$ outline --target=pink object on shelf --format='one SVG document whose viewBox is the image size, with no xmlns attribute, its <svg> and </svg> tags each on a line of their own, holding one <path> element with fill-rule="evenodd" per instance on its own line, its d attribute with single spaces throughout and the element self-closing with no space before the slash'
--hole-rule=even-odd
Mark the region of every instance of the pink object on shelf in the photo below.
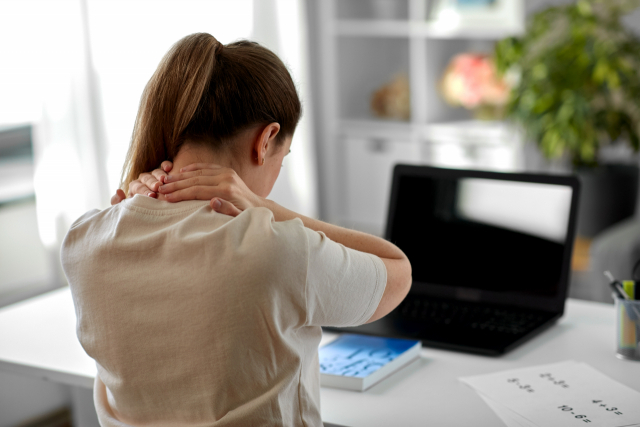
<svg viewBox="0 0 640 427">
<path fill-rule="evenodd" d="M 440 83 L 440 89 L 443 96 L 448 103 L 455 106 L 462 106 L 468 109 L 474 109 L 483 105 L 504 106 L 508 100 L 510 88 L 505 81 L 497 76 L 493 61 L 490 56 L 484 54 L 464 53 L 454 57 L 449 64 Z"/>
</svg>

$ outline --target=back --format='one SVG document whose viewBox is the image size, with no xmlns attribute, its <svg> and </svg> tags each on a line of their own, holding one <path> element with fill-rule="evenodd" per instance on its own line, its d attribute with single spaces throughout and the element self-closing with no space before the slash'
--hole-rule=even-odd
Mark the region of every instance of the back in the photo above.
<svg viewBox="0 0 640 427">
<path fill-rule="evenodd" d="M 375 309 L 384 289 L 375 260 L 354 251 L 348 253 L 348 264 L 365 266 L 363 301 L 354 301 L 351 316 L 344 309 L 328 317 L 318 281 L 307 279 L 318 257 L 312 254 L 322 245 L 335 255 L 344 249 L 303 227 L 301 220 L 274 223 L 271 212 L 264 208 L 249 209 L 235 218 L 211 212 L 207 202 L 196 201 L 173 204 L 137 196 L 107 210 L 89 212 L 74 224 L 63 244 L 62 260 L 71 288 L 78 317 L 78 338 L 88 354 L 96 360 L 99 369 L 95 389 L 96 406 L 102 425 L 116 425 L 116 419 L 127 424 L 208 425 L 320 425 L 317 347 L 322 334 L 317 322 L 356 324 L 365 322 Z"/>
</svg>

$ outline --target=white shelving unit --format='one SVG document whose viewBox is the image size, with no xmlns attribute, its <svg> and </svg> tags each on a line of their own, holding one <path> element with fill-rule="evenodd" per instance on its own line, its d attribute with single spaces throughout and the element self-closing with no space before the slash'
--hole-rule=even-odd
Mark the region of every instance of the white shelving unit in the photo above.
<svg viewBox="0 0 640 427">
<path fill-rule="evenodd" d="M 448 106 L 441 98 L 437 90 L 438 82 L 451 58 L 459 53 L 471 51 L 490 52 L 496 40 L 522 32 L 524 27 L 524 13 L 521 0 L 495 0 L 503 6 L 507 2 L 514 18 L 492 22 L 486 17 L 479 21 L 459 20 L 457 24 L 428 20 L 435 0 L 308 0 L 311 32 L 312 75 L 314 79 L 316 100 L 315 110 L 320 160 L 323 217 L 327 220 L 382 235 L 386 216 L 392 167 L 399 162 L 442 166 L 507 170 L 519 168 L 519 136 L 503 122 L 480 122 L 473 120 L 470 112 Z M 372 93 L 400 73 L 408 75 L 411 93 L 411 120 L 404 122 L 378 119 L 370 112 L 370 100 Z"/>
<path fill-rule="evenodd" d="M 0 126 L 0 205 L 22 199 L 34 196 L 34 167 L 33 150 L 31 146 L 31 123 L 16 123 L 16 124 Z"/>
<path fill-rule="evenodd" d="M 35 194 L 34 183 L 34 174 L 35 168 L 31 159 L 20 159 L 13 161 L 4 161 L 0 158 L 0 205 L 5 203 L 30 197 Z"/>
<path fill-rule="evenodd" d="M 483 39 L 499 39 L 510 36 L 519 31 L 518 27 L 511 26 L 499 27 L 484 27 L 479 25 L 468 27 L 449 27 L 439 24 L 424 22 L 406 22 L 395 20 L 388 20 L 382 19 L 371 22 L 355 19 L 340 19 L 336 24 L 336 34 L 340 36 L 392 37 L 416 37 L 421 38 L 444 39 L 476 38 Z"/>
</svg>

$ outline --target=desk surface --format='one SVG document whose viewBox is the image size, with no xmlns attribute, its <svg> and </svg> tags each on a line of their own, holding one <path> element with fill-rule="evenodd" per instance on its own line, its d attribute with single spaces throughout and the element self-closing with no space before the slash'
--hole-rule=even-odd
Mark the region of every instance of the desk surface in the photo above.
<svg viewBox="0 0 640 427">
<path fill-rule="evenodd" d="M 613 306 L 576 300 L 568 300 L 565 315 L 557 324 L 531 341 L 502 357 L 495 358 L 424 348 L 419 359 L 363 393 L 325 388 L 321 390 L 322 416 L 325 421 L 354 427 L 358 426 L 421 425 L 494 427 L 504 425 L 488 406 L 469 388 L 458 381 L 459 377 L 556 362 L 572 359 L 585 362 L 618 381 L 640 391 L 640 362 L 620 360 L 615 357 L 615 331 Z M 94 362 L 84 352 L 75 336 L 75 314 L 68 287 L 5 308 L 0 311 L 0 369 L 21 374 L 43 378 L 59 383 L 91 388 L 96 371 Z M 326 334 L 323 341 L 331 340 L 335 335 Z"/>
</svg>

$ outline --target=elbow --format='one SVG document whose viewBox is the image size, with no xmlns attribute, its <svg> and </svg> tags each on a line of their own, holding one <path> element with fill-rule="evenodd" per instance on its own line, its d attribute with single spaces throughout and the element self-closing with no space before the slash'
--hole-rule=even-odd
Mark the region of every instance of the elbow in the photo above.
<svg viewBox="0 0 640 427">
<path fill-rule="evenodd" d="M 387 271 L 387 282 L 382 297 L 374 314 L 366 323 L 372 322 L 385 316 L 398 306 L 404 299 L 410 290 L 412 282 L 412 271 L 410 261 L 405 257 L 394 259 L 382 259 Z"/>
</svg>

